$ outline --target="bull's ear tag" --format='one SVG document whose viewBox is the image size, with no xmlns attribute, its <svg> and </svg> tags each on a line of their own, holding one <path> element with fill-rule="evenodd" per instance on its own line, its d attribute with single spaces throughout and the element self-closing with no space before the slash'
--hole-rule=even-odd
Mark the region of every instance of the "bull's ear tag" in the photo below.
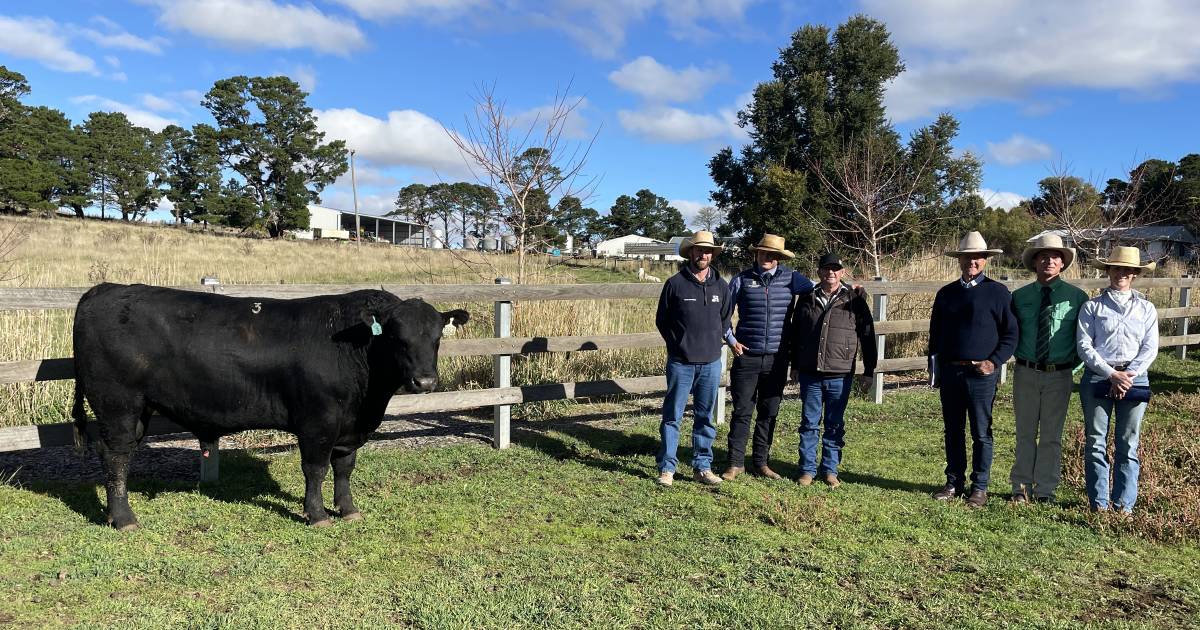
<svg viewBox="0 0 1200 630">
<path fill-rule="evenodd" d="M 373 336 L 378 336 L 382 335 L 383 330 L 381 324 L 379 324 L 374 316 L 372 316 L 372 320 L 371 329 Z"/>
<path fill-rule="evenodd" d="M 445 325 L 442 331 L 443 336 L 451 336 L 455 335 L 457 331 L 457 327 L 452 322 Z"/>
</svg>

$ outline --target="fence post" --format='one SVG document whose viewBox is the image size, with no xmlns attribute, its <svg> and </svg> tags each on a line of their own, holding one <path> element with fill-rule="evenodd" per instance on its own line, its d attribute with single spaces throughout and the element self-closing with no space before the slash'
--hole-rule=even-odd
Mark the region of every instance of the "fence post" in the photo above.
<svg viewBox="0 0 1200 630">
<path fill-rule="evenodd" d="M 493 447 L 499 449 L 504 449 L 510 447 L 511 429 L 510 425 L 511 415 L 511 405 L 494 405 L 493 410 L 494 423 L 493 440 Z M 511 337 L 512 302 L 504 300 L 497 300 L 494 304 L 494 333 L 497 338 Z M 501 388 L 511 386 L 511 355 L 495 355 L 493 365 L 494 387 Z M 508 278 L 501 277 L 495 279 L 495 284 L 502 285 L 509 285 L 513 282 Z"/>
<path fill-rule="evenodd" d="M 200 442 L 200 474 L 199 478 L 200 482 L 205 483 L 216 482 L 219 478 L 219 463 L 220 459 L 219 440 L 211 442 Z"/>
<path fill-rule="evenodd" d="M 888 295 L 882 291 L 873 295 L 873 304 L 872 311 L 875 322 L 887 321 L 887 315 Z M 884 373 L 877 369 L 873 377 L 872 387 L 873 399 L 876 404 L 882 404 L 883 400 L 884 378 Z M 876 335 L 877 355 L 881 361 L 885 356 L 885 335 Z M 879 276 L 873 278 L 879 282 L 886 282 L 886 278 Z"/>
<path fill-rule="evenodd" d="M 1187 335 L 1189 328 L 1189 318 L 1186 316 L 1176 319 L 1176 335 Z M 1180 289 L 1179 307 L 1190 307 L 1190 297 L 1191 287 L 1185 286 Z M 1184 344 L 1177 347 L 1176 356 L 1181 360 L 1186 358 L 1187 346 L 1188 345 Z M 1183 278 L 1189 278 L 1189 275 L 1184 275 Z"/>
<path fill-rule="evenodd" d="M 726 404 L 725 399 L 727 391 L 727 387 L 723 385 L 718 388 L 718 390 L 713 414 L 714 424 L 718 426 L 724 423 Z M 720 363 L 720 376 L 722 381 L 725 377 L 728 364 L 728 354 L 729 352 L 727 344 L 722 344 Z"/>
</svg>

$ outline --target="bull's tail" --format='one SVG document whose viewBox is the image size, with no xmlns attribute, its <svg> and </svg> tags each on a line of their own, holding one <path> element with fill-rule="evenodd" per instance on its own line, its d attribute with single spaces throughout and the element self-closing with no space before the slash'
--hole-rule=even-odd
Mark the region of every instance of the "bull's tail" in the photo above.
<svg viewBox="0 0 1200 630">
<path fill-rule="evenodd" d="M 85 454 L 87 443 L 87 416 L 84 404 L 84 395 L 83 390 L 78 380 L 76 380 L 74 392 L 74 402 L 72 410 L 72 416 L 74 420 L 74 429 L 73 427 L 75 452 L 79 455 Z"/>
</svg>

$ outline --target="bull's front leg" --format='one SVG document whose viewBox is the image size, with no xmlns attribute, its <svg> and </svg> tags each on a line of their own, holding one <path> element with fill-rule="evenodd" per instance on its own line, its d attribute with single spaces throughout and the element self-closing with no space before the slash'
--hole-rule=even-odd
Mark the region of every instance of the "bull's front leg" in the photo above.
<svg viewBox="0 0 1200 630">
<path fill-rule="evenodd" d="M 324 507 L 322 485 L 329 469 L 332 446 L 327 439 L 300 436 L 299 443 L 301 455 L 301 465 L 306 484 L 304 503 L 304 515 L 309 525 L 316 527 L 326 527 L 333 524 Z"/>
<path fill-rule="evenodd" d="M 336 508 L 343 519 L 348 521 L 361 520 L 362 514 L 354 504 L 350 486 L 350 477 L 356 464 L 357 448 L 346 453 L 341 455 L 335 449 L 332 465 L 334 473 L 334 499 Z"/>
</svg>

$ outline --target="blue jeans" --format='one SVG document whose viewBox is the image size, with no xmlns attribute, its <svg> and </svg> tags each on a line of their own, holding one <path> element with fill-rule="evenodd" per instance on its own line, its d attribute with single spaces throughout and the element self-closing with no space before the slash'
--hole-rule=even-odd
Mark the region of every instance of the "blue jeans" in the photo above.
<svg viewBox="0 0 1200 630">
<path fill-rule="evenodd" d="M 661 446 L 656 458 L 657 467 L 660 472 L 675 472 L 678 462 L 676 454 L 679 442 L 679 427 L 689 394 L 693 397 L 692 467 L 698 471 L 711 469 L 713 454 L 712 448 L 717 432 L 712 417 L 721 375 L 721 360 L 704 364 L 685 363 L 669 355 L 666 366 L 667 390 L 664 401 L 662 421 L 660 425 Z"/>
<path fill-rule="evenodd" d="M 814 374 L 802 373 L 799 380 L 803 409 L 803 415 L 799 431 L 799 468 L 801 473 L 815 476 L 829 474 L 836 475 L 844 442 L 845 429 L 844 414 L 851 393 L 853 374 Z M 818 428 L 822 418 L 822 407 L 824 411 L 824 432 L 821 438 L 821 461 L 819 472 L 817 464 L 817 448 Z"/>
<path fill-rule="evenodd" d="M 1083 414 L 1086 443 L 1084 453 L 1085 483 L 1090 505 L 1095 509 L 1110 507 L 1130 513 L 1137 499 L 1137 487 L 1140 470 L 1138 455 L 1141 422 L 1147 407 L 1146 402 L 1115 401 L 1109 398 L 1098 398 L 1094 392 L 1097 383 L 1106 383 L 1108 379 L 1090 371 L 1085 371 L 1080 384 L 1080 398 Z M 1115 407 L 1114 455 L 1111 494 L 1109 484 L 1109 464 L 1106 453 L 1108 430 Z M 1144 373 L 1133 380 L 1133 385 L 1148 386 L 1150 381 Z"/>
<path fill-rule="evenodd" d="M 945 469 L 946 483 L 960 489 L 965 486 L 967 461 L 964 425 L 969 425 L 972 442 L 971 475 L 972 489 L 987 491 L 993 455 L 992 411 L 999 373 L 998 368 L 989 375 L 979 375 L 971 365 L 964 366 L 942 363 L 938 366 L 941 383 L 939 389 L 943 415 L 945 448 L 947 465 Z"/>
</svg>

